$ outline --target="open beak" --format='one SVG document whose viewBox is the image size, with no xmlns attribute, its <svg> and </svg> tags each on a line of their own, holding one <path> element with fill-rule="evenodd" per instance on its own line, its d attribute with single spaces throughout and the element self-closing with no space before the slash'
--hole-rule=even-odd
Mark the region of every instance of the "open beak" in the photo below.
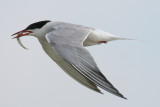
<svg viewBox="0 0 160 107">
<path fill-rule="evenodd" d="M 23 30 L 13 34 L 13 35 L 10 36 L 14 36 L 14 35 L 17 35 L 16 37 L 13 37 L 13 40 L 14 38 L 18 38 L 23 36 L 29 35 L 30 33 L 33 33 L 32 31 Z M 17 34 L 18 34 L 18 35 Z"/>
<path fill-rule="evenodd" d="M 31 31 L 24 30 L 20 31 L 16 33 L 15 33 L 12 35 L 10 36 L 18 35 L 14 37 L 11 39 L 17 38 L 18 43 L 25 49 L 27 49 L 22 43 L 20 39 L 20 37 L 28 35 L 31 33 L 34 33 Z"/>
</svg>

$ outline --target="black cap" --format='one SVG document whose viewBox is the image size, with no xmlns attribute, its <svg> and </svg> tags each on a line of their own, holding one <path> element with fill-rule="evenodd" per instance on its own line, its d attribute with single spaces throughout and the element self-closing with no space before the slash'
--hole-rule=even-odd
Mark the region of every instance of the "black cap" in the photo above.
<svg viewBox="0 0 160 107">
<path fill-rule="evenodd" d="M 37 29 L 39 29 L 43 27 L 43 26 L 49 22 L 52 22 L 48 20 L 44 20 L 46 21 L 41 21 L 34 23 L 30 24 L 25 30 L 30 30 L 39 28 Z"/>
</svg>

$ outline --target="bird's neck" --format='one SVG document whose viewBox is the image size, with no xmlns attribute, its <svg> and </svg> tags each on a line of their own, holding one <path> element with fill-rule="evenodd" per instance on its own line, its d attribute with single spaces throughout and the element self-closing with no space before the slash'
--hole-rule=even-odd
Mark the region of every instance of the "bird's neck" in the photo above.
<svg viewBox="0 0 160 107">
<path fill-rule="evenodd" d="M 54 30 L 54 28 L 53 28 L 51 23 L 50 22 L 48 23 L 36 33 L 35 37 L 37 37 L 39 39 L 45 39 L 45 35 L 50 32 Z"/>
</svg>

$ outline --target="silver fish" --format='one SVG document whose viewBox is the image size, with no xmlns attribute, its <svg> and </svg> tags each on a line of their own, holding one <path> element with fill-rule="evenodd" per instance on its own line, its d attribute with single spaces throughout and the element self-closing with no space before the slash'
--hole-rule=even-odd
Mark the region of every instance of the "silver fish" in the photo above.
<svg viewBox="0 0 160 107">
<path fill-rule="evenodd" d="M 20 45 L 21 46 L 25 49 L 27 49 L 27 50 L 29 49 L 25 47 L 22 43 L 20 39 L 20 37 L 18 37 L 17 40 Z"/>
</svg>

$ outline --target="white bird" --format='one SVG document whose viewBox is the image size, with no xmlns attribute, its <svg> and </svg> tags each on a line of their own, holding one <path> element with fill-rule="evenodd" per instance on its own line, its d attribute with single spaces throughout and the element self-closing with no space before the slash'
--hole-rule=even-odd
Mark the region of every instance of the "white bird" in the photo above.
<svg viewBox="0 0 160 107">
<path fill-rule="evenodd" d="M 49 56 L 54 61 L 69 75 L 83 85 L 97 92 L 102 93 L 97 87 L 97 86 L 113 94 L 122 98 L 126 99 L 106 78 L 101 72 L 98 67 L 90 53 L 83 47 L 106 43 L 109 41 L 118 40 L 133 40 L 131 39 L 117 37 L 111 34 L 98 29 L 68 23 L 64 22 L 60 22 L 45 20 L 47 21 L 42 21 L 34 23 L 30 25 L 25 29 L 21 31 L 14 34 L 12 35 L 17 35 L 17 36 L 13 38 L 18 38 L 19 43 L 22 45 L 22 44 L 19 39 L 20 37 L 28 35 L 34 36 L 38 39 L 42 46 L 44 50 Z"/>
</svg>

